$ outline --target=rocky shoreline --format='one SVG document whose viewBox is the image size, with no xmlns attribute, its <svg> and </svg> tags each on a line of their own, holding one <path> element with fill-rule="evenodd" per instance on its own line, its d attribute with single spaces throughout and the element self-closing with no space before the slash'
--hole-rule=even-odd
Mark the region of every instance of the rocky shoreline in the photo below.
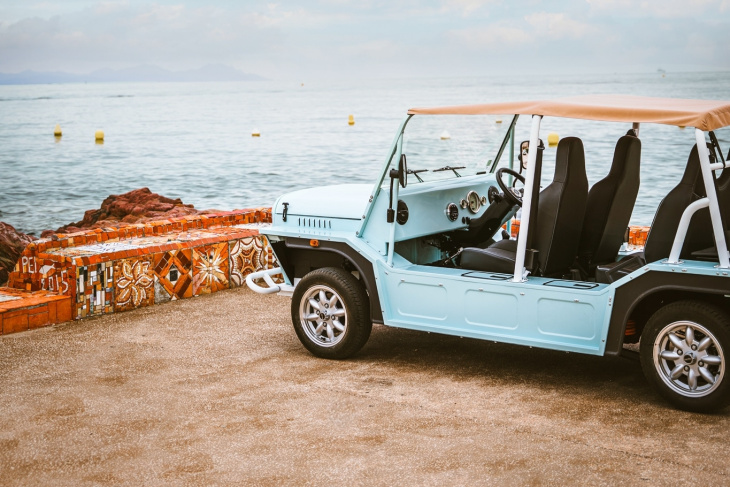
<svg viewBox="0 0 730 487">
<path fill-rule="evenodd" d="M 89 229 L 115 227 L 158 220 L 216 212 L 220 210 L 196 210 L 192 204 L 184 204 L 179 198 L 173 199 L 154 193 L 146 188 L 141 188 L 119 195 L 111 195 L 103 201 L 100 208 L 86 211 L 82 220 L 65 225 L 55 230 L 46 230 L 41 233 L 41 238 L 51 238 L 55 235 L 73 233 Z M 24 247 L 37 238 L 17 231 L 13 226 L 0 221 L 0 286 L 5 285 L 9 274 L 13 269 Z"/>
<path fill-rule="evenodd" d="M 9 273 L 13 270 L 14 266 L 27 244 L 33 241 L 35 238 L 17 231 L 13 226 L 0 221 L 0 287 L 7 282 Z"/>
</svg>

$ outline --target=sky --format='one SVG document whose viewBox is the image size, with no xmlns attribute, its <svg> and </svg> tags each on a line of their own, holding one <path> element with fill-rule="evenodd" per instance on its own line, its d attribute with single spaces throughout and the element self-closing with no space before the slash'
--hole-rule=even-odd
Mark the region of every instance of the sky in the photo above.
<svg viewBox="0 0 730 487">
<path fill-rule="evenodd" d="M 375 0 L 233 1 L 161 0 L 156 2 L 59 0 L 50 2 L 0 0 L 0 72 L 13 73 L 27 70 L 84 73 L 103 68 L 119 69 L 149 63 L 171 70 L 186 70 L 219 63 L 276 80 L 323 78 L 362 78 L 509 75 L 600 72 L 705 71 L 730 70 L 730 0 L 577 0 L 573 1 L 505 0 Z"/>
</svg>

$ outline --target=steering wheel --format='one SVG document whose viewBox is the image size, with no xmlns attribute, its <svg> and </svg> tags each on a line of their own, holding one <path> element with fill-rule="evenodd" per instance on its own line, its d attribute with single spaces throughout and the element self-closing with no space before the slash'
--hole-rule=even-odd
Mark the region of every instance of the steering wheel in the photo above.
<svg viewBox="0 0 730 487">
<path fill-rule="evenodd" d="M 504 173 L 511 175 L 518 180 L 525 184 L 525 180 L 523 176 L 511 169 L 507 168 L 500 168 L 496 174 L 496 180 L 506 199 L 514 205 L 522 207 L 522 194 L 514 188 L 507 185 L 504 180 Z"/>
</svg>

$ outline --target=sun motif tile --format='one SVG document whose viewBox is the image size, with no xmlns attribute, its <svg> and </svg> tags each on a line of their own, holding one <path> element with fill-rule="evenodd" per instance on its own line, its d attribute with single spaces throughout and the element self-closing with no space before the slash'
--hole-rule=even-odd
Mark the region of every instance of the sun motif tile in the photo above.
<svg viewBox="0 0 730 487">
<path fill-rule="evenodd" d="M 258 270 L 266 268 L 267 260 L 267 255 L 266 251 L 262 245 L 261 239 L 256 237 L 248 237 L 229 242 L 230 252 L 230 273 L 231 287 L 238 287 L 243 285 L 247 275 Z"/>
<path fill-rule="evenodd" d="M 153 259 L 153 255 L 149 255 L 135 259 L 122 259 L 114 262 L 114 312 L 124 311 L 154 304 L 154 282 Z"/>
<path fill-rule="evenodd" d="M 248 237 L 229 242 L 230 250 L 230 273 L 231 287 L 238 287 L 244 285 L 246 276 L 253 272 L 272 268 L 278 265 L 274 256 L 273 251 L 264 236 L 258 236 Z M 283 282 L 283 279 L 279 274 L 271 277 L 276 282 Z"/>
<path fill-rule="evenodd" d="M 159 303 L 179 299 L 188 298 L 193 295 L 192 276 L 192 252 L 189 248 L 188 249 L 174 250 L 162 253 L 154 254 L 155 294 L 155 303 Z"/>
<path fill-rule="evenodd" d="M 203 294 L 220 291 L 229 287 L 229 247 L 227 242 L 219 243 L 197 247 L 192 249 L 193 264 L 192 274 L 193 278 L 193 295 L 196 296 Z"/>
</svg>

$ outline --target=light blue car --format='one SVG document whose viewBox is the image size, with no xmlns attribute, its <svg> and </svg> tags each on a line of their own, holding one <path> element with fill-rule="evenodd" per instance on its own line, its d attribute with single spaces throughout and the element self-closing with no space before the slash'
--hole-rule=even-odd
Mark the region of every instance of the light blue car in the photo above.
<svg viewBox="0 0 730 487">
<path fill-rule="evenodd" d="M 730 216 L 730 172 L 713 131 L 730 125 L 730 101 L 662 99 L 614 95 L 410 110 L 397 132 L 375 185 L 353 184 L 300 190 L 281 196 L 273 206 L 273 225 L 260 231 L 268 238 L 281 267 L 249 275 L 248 285 L 259 293 L 279 292 L 292 294 L 292 322 L 302 345 L 319 358 L 344 359 L 358 352 L 368 340 L 373 323 L 402 328 L 592 355 L 631 354 L 623 345 L 639 343 L 639 356 L 645 375 L 661 394 L 679 408 L 707 413 L 729 405 L 730 379 L 725 352 L 730 360 L 730 257 L 727 244 Z M 644 250 L 628 246 L 625 237 L 638 192 L 641 157 L 640 123 L 656 123 L 695 128 L 695 146 L 687 145 L 688 160 L 681 181 L 659 204 Z M 627 134 L 617 139 L 611 171 L 589 189 L 583 143 L 579 137 L 562 137 L 555 151 L 554 175 L 542 177 L 544 148 L 539 129 L 544 116 L 623 123 Z M 531 117 L 530 138 L 518 147 L 519 171 L 513 169 L 516 123 L 519 117 Z M 418 124 L 428 134 L 438 134 L 443 120 L 460 134 L 452 140 L 447 130 L 432 138 L 408 134 Z M 503 229 L 519 211 L 520 225 L 516 239 Z M 465 142 L 493 144 L 489 159 Z M 458 162 L 471 156 L 477 161 L 473 166 Z M 492 121 L 484 126 L 469 122 L 480 118 Z M 282 274 L 284 283 L 275 285 L 272 275 Z M 269 287 L 255 284 L 262 277 Z M 468 121 L 457 127 L 455 119 Z"/>
</svg>

